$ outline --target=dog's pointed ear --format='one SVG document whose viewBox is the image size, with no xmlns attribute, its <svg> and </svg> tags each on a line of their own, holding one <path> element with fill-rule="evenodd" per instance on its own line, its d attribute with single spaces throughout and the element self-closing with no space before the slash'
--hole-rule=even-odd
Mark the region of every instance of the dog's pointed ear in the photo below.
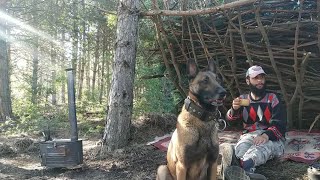
<svg viewBox="0 0 320 180">
<path fill-rule="evenodd" d="M 187 60 L 187 65 L 188 75 L 189 79 L 190 79 L 194 78 L 197 74 L 198 72 L 198 68 L 196 63 L 194 59 L 190 58 L 188 59 Z"/>
<path fill-rule="evenodd" d="M 216 73 L 216 67 L 213 59 L 209 59 L 208 62 L 208 64 L 209 70 L 213 72 L 214 73 Z"/>
</svg>

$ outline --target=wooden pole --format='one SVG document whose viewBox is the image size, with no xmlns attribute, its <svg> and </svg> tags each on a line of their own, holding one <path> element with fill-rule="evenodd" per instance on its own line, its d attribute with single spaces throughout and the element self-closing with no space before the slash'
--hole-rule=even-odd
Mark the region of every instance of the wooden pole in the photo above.
<svg viewBox="0 0 320 180">
<path fill-rule="evenodd" d="M 190 16 L 208 14 L 215 13 L 217 12 L 226 10 L 241 6 L 251 4 L 257 1 L 258 0 L 243 0 L 239 1 L 236 1 L 231 3 L 225 4 L 218 6 L 210 8 L 195 10 L 184 11 L 166 10 L 156 10 L 158 9 L 148 11 L 146 12 L 141 12 L 141 15 L 144 16 L 152 16 L 156 15 L 169 16 Z"/>
</svg>

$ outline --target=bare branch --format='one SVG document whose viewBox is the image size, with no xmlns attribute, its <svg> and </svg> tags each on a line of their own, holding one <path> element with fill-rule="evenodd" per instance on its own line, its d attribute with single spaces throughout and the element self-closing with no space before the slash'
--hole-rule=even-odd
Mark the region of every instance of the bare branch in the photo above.
<svg viewBox="0 0 320 180">
<path fill-rule="evenodd" d="M 206 14 L 215 13 L 219 11 L 227 10 L 233 8 L 234 8 L 245 5 L 254 3 L 258 0 L 244 0 L 240 1 L 236 1 L 231 3 L 225 4 L 218 6 L 210 8 L 196 10 L 182 11 L 161 10 L 153 10 L 141 13 L 142 16 L 152 16 L 156 15 L 169 16 L 188 16 L 201 15 Z"/>
</svg>

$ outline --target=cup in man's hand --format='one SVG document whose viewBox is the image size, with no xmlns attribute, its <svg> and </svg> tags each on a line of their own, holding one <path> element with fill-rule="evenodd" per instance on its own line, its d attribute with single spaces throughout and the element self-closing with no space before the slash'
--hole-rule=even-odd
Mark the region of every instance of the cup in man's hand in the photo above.
<svg viewBox="0 0 320 180">
<path fill-rule="evenodd" d="M 240 106 L 249 106 L 250 102 L 249 99 L 241 99 L 240 102 Z"/>
</svg>

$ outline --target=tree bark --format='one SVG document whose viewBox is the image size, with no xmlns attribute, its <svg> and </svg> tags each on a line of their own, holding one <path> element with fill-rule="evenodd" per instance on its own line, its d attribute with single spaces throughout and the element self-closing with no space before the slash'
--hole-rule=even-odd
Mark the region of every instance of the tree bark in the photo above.
<svg viewBox="0 0 320 180">
<path fill-rule="evenodd" d="M 32 77 L 32 94 L 31 101 L 33 105 L 37 104 L 38 94 L 38 78 L 39 60 L 39 54 L 38 41 L 38 37 L 35 37 L 35 43 L 33 47 L 33 61 L 32 66 L 33 70 Z"/>
<path fill-rule="evenodd" d="M 9 60 L 8 47 L 7 43 L 6 38 L 0 38 L 0 121 L 4 121 L 8 118 L 12 118 L 12 106 L 11 97 L 10 82 L 9 77 L 10 79 L 9 72 Z M 0 21 L 0 37 L 6 37 L 7 33 L 7 30 L 6 26 L 5 21 Z M 0 1 L 0 11 L 6 12 L 6 1 Z"/>
<path fill-rule="evenodd" d="M 133 88 L 135 73 L 136 51 L 137 47 L 139 4 L 139 0 L 120 0 L 118 6 L 117 37 L 113 68 L 114 67 L 112 76 L 111 89 L 109 96 L 109 104 L 108 102 L 109 112 L 107 116 L 105 129 L 103 139 L 106 144 L 106 149 L 109 151 L 124 147 L 127 145 L 130 134 L 130 130 L 133 105 Z"/>
<path fill-rule="evenodd" d="M 102 53 L 103 57 L 102 57 L 101 74 L 100 88 L 99 97 L 99 103 L 102 104 L 103 97 L 105 89 L 105 83 L 104 78 L 105 80 L 105 67 L 107 55 L 106 56 L 107 46 L 107 35 L 106 37 L 107 33 L 105 26 L 103 29 L 103 35 L 104 33 L 102 44 L 103 48 L 102 46 Z"/>
<path fill-rule="evenodd" d="M 109 55 L 107 55 L 106 66 L 106 76 L 105 74 L 106 78 L 106 89 L 105 93 L 108 94 L 109 94 L 111 84 L 110 79 L 110 63 L 112 59 L 113 58 Z M 112 47 L 111 49 L 110 45 L 107 45 L 108 49 L 108 51 L 111 51 Z M 109 98 L 108 100 L 107 98 L 107 102 L 109 102 Z M 108 98 L 108 96 L 106 97 Z"/>
<path fill-rule="evenodd" d="M 86 30 L 86 23 L 84 20 L 82 23 L 82 52 L 81 63 L 81 67 L 79 72 L 78 95 L 78 100 L 80 101 L 82 99 L 83 85 L 84 79 L 84 75 L 86 63 L 86 56 L 87 50 L 86 43 L 87 39 Z M 85 0 L 82 0 L 81 3 L 83 11 L 84 13 L 85 11 Z"/>
<path fill-rule="evenodd" d="M 74 75 L 75 82 L 76 80 L 76 73 L 78 57 L 78 46 L 79 36 L 78 19 L 78 2 L 77 0 L 73 0 L 72 14 L 73 20 L 72 40 L 72 65 L 71 65 L 74 70 L 75 68 L 75 71 L 73 71 Z M 75 84 L 77 84 L 76 81 Z"/>
<path fill-rule="evenodd" d="M 54 47 L 54 46 L 51 42 L 51 61 L 53 69 L 52 70 L 52 75 L 51 86 L 52 90 L 51 94 L 52 96 L 51 101 L 52 105 L 56 105 L 57 103 L 57 95 L 56 78 L 57 78 L 56 75 L 56 71 L 57 63 L 56 59 L 57 57 L 56 53 L 57 53 L 55 48 Z M 56 33 L 55 35 L 55 39 L 57 37 Z"/>
<path fill-rule="evenodd" d="M 56 84 L 57 74 L 56 69 L 57 71 L 57 50 L 52 41 L 50 44 L 50 56 L 51 60 L 52 68 L 51 76 L 52 74 L 51 83 L 51 101 L 52 105 L 57 105 L 57 89 Z M 53 2 L 50 2 L 50 4 L 54 9 L 54 13 L 50 16 L 50 20 L 51 22 L 55 22 L 56 17 L 57 19 L 57 13 L 56 15 L 57 9 L 56 9 L 58 6 L 57 1 Z M 55 39 L 57 39 L 57 27 L 53 25 L 51 27 L 52 33 Z"/>
<path fill-rule="evenodd" d="M 317 25 L 318 27 L 317 26 L 318 30 L 318 37 L 317 41 L 319 52 L 320 50 L 320 24 Z M 320 20 L 320 0 L 317 0 L 317 13 L 318 11 L 317 16 L 317 20 Z"/>
<path fill-rule="evenodd" d="M 86 55 L 87 63 L 86 61 L 85 72 L 85 76 L 87 93 L 86 94 L 87 96 L 90 95 L 91 83 L 90 75 L 91 63 L 90 58 L 91 60 L 90 56 L 90 52 L 89 54 L 91 43 L 90 45 L 91 41 L 91 37 L 90 34 L 87 34 L 87 49 L 88 51 Z M 89 29 L 88 27 L 88 31 L 89 33 Z"/>
<path fill-rule="evenodd" d="M 66 101 L 65 95 L 66 93 L 66 83 L 62 82 L 61 89 L 61 103 L 63 103 L 63 105 Z M 65 62 L 64 64 L 66 58 L 65 56 L 65 52 L 62 51 L 61 56 L 61 66 L 64 70 L 66 68 L 65 66 Z M 62 47 L 66 46 L 65 45 L 65 31 L 63 28 L 61 34 L 62 35 L 61 46 Z M 64 76 L 65 78 L 65 75 Z"/>
<path fill-rule="evenodd" d="M 101 26 L 100 21 L 99 23 L 96 34 L 96 41 L 95 52 L 95 56 L 93 66 L 93 70 L 92 85 L 91 96 L 93 100 L 95 97 L 95 91 L 97 72 L 99 61 L 100 53 L 99 55 L 100 49 L 100 42 L 101 30 Z"/>
</svg>

